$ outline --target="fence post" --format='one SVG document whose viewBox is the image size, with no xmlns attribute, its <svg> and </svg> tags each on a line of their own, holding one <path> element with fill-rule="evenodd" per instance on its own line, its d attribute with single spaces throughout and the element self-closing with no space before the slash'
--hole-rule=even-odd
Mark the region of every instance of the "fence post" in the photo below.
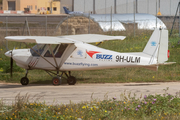
<svg viewBox="0 0 180 120">
<path fill-rule="evenodd" d="M 135 36 L 135 15 L 136 7 L 135 0 L 134 1 L 134 38 Z"/>
<path fill-rule="evenodd" d="M 179 38 L 180 36 L 180 0 L 179 1 L 178 5 L 179 9 Z"/>
<path fill-rule="evenodd" d="M 149 0 L 147 0 L 147 12 L 149 15 Z"/>
<path fill-rule="evenodd" d="M 111 36 L 112 34 L 112 5 L 111 7 Z"/>
<path fill-rule="evenodd" d="M 105 1 L 105 15 L 106 13 L 106 0 Z"/>
<path fill-rule="evenodd" d="M 126 13 L 128 13 L 128 0 L 126 0 Z"/>
<path fill-rule="evenodd" d="M 89 23 L 88 30 L 88 34 L 90 34 L 90 12 L 89 14 Z"/>
<path fill-rule="evenodd" d="M 170 17 L 171 15 L 171 0 L 170 1 Z"/>
<path fill-rule="evenodd" d="M 157 27 L 157 0 L 156 1 L 156 29 Z"/>
<path fill-rule="evenodd" d="M 6 37 L 8 34 L 8 30 L 7 32 L 8 28 L 8 17 L 6 17 Z M 6 48 L 8 48 L 8 41 L 6 39 Z"/>
<path fill-rule="evenodd" d="M 68 34 L 68 21 L 69 17 L 67 17 L 67 36 Z"/>
<path fill-rule="evenodd" d="M 114 0 L 114 14 L 117 14 L 117 7 L 116 9 L 117 5 L 117 1 L 115 0 Z"/>
<path fill-rule="evenodd" d="M 47 14 L 45 20 L 46 18 L 46 30 L 45 34 L 47 37 Z"/>
<path fill-rule="evenodd" d="M 26 16 L 26 22 L 29 35 L 30 36 L 31 36 L 29 26 L 29 24 Z"/>
</svg>

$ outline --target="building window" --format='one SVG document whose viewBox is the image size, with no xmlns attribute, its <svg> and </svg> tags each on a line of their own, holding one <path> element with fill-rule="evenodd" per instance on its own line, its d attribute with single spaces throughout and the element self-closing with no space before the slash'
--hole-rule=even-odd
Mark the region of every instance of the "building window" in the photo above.
<svg viewBox="0 0 180 120">
<path fill-rule="evenodd" d="M 50 11 L 50 7 L 47 7 L 47 11 Z"/>
<path fill-rule="evenodd" d="M 35 5 L 35 10 L 37 10 L 37 5 Z"/>
<path fill-rule="evenodd" d="M 16 2 L 14 1 L 8 1 L 8 10 L 16 10 L 15 6 L 16 4 Z"/>
<path fill-rule="evenodd" d="M 31 4 L 31 10 L 33 10 L 33 6 Z"/>
<path fill-rule="evenodd" d="M 53 7 L 53 11 L 57 11 L 57 7 Z"/>
</svg>

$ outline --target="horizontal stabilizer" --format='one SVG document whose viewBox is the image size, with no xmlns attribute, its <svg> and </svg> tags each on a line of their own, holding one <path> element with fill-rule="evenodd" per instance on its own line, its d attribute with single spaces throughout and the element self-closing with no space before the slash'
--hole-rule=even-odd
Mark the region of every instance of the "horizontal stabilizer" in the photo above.
<svg viewBox="0 0 180 120">
<path fill-rule="evenodd" d="M 161 63 L 149 65 L 151 66 L 155 66 L 164 65 L 169 65 L 177 63 L 175 62 L 164 62 L 166 63 Z"/>
</svg>

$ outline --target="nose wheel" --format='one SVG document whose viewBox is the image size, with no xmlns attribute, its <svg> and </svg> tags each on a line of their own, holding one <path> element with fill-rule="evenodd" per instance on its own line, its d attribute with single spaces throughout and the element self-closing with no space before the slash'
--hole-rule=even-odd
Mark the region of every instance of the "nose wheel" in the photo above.
<svg viewBox="0 0 180 120">
<path fill-rule="evenodd" d="M 21 78 L 21 81 L 20 81 L 22 85 L 28 85 L 29 83 L 29 79 L 26 77 Z"/>
<path fill-rule="evenodd" d="M 26 74 L 25 77 L 21 78 L 20 83 L 23 85 L 28 85 L 29 83 L 29 79 L 27 78 L 28 70 L 26 70 Z"/>
</svg>

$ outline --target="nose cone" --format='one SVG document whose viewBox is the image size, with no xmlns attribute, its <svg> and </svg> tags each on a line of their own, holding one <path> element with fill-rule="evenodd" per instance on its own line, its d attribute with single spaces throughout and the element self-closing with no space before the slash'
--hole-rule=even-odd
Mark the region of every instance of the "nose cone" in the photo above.
<svg viewBox="0 0 180 120">
<path fill-rule="evenodd" d="M 10 50 L 11 51 L 8 51 L 4 54 L 8 57 L 12 57 L 11 56 L 12 51 Z"/>
</svg>

